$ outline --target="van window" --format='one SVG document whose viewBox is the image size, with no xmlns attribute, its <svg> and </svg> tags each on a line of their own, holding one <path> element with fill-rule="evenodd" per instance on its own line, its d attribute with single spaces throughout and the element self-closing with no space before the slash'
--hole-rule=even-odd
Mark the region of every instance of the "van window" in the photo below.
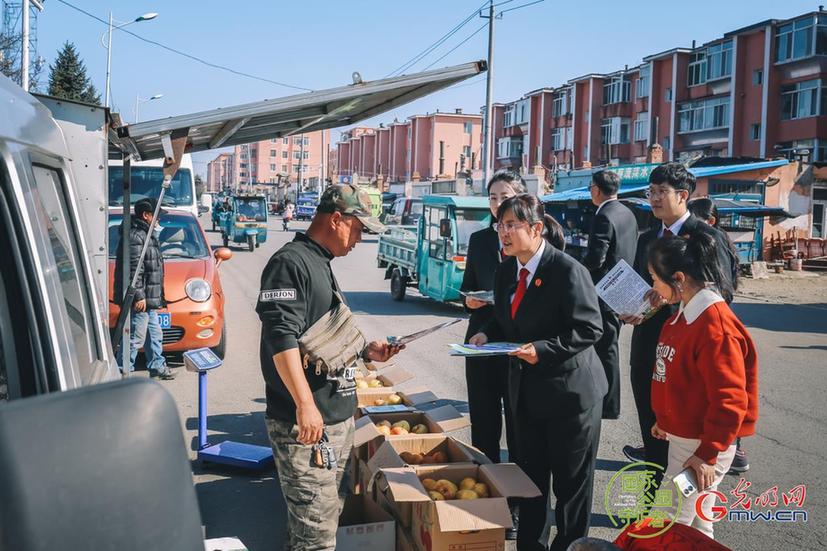
<svg viewBox="0 0 827 551">
<path fill-rule="evenodd" d="M 488 226 L 490 212 L 487 210 L 456 209 L 457 244 L 456 245 L 457 253 L 461 255 L 467 254 L 469 241 L 471 234 Z"/>
<path fill-rule="evenodd" d="M 138 200 L 149 197 L 155 198 L 159 197 L 163 179 L 163 168 L 159 167 L 131 166 L 131 182 L 130 201 L 132 205 Z M 192 177 L 189 169 L 179 169 L 173 178 L 170 187 L 165 194 L 163 204 L 171 206 L 189 206 L 194 205 Z M 123 166 L 109 166 L 109 206 L 123 206 Z"/>
<path fill-rule="evenodd" d="M 33 165 L 32 170 L 35 177 L 34 203 L 41 226 L 47 231 L 51 250 L 53 254 L 74 344 L 77 363 L 81 378 L 84 383 L 88 382 L 93 372 L 92 363 L 98 358 L 95 334 L 91 313 L 90 284 L 86 279 L 78 252 L 76 237 L 62 190 L 63 186 L 59 172 L 52 168 L 40 165 Z"/>
</svg>

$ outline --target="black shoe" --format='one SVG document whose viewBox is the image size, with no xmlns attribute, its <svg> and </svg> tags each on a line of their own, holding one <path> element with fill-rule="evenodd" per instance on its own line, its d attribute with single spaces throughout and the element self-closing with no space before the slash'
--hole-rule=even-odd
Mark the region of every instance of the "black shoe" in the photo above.
<svg viewBox="0 0 827 551">
<path fill-rule="evenodd" d="M 735 453 L 733 461 L 727 474 L 732 475 L 738 475 L 743 473 L 749 470 L 749 465 L 748 460 L 745 453 L 742 449 L 738 448 Z"/>
<path fill-rule="evenodd" d="M 519 517 L 518 510 L 514 507 L 511 511 L 511 515 L 513 527 L 506 529 L 505 534 L 505 540 L 516 541 L 517 539 L 518 527 L 519 521 Z"/>
<path fill-rule="evenodd" d="M 166 370 L 166 371 L 158 373 L 157 378 L 163 380 L 174 380 L 175 378 L 175 374 L 169 369 Z"/>
<path fill-rule="evenodd" d="M 642 462 L 646 460 L 645 452 L 645 448 L 643 446 L 639 447 L 634 447 L 630 445 L 623 446 L 623 454 L 627 457 L 629 461 L 634 462 Z"/>
</svg>

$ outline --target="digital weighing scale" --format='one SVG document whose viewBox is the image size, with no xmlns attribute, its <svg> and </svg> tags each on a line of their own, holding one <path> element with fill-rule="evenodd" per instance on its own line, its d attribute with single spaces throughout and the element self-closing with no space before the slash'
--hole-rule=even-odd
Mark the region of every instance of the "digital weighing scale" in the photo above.
<svg viewBox="0 0 827 551">
<path fill-rule="evenodd" d="M 198 373 L 198 459 L 206 462 L 229 465 L 235 467 L 256 470 L 264 469 L 274 463 L 271 447 L 267 447 L 230 441 L 226 441 L 212 445 L 207 442 L 207 376 L 209 371 L 223 365 L 223 361 L 209 348 L 203 348 L 185 352 L 183 356 L 186 370 Z"/>
</svg>

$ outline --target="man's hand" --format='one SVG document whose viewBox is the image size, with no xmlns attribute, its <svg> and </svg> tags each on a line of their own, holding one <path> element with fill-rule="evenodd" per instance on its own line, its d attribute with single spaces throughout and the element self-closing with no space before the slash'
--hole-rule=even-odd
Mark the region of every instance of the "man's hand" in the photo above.
<svg viewBox="0 0 827 551">
<path fill-rule="evenodd" d="M 536 349 L 533 344 L 529 343 L 521 346 L 517 351 L 511 352 L 507 355 L 514 356 L 532 365 L 536 365 L 539 361 L 539 357 L 537 353 Z"/>
<path fill-rule="evenodd" d="M 301 443 L 307 445 L 313 445 L 319 442 L 322 436 L 324 426 L 323 419 L 315 403 L 311 400 L 310 402 L 297 406 L 296 411 L 297 424 L 299 428 L 299 434 L 297 440 Z"/>
<path fill-rule="evenodd" d="M 667 433 L 660 428 L 656 422 L 651 429 L 651 433 L 653 437 L 663 440 L 667 440 Z"/>
<path fill-rule="evenodd" d="M 694 455 L 693 455 L 683 464 L 683 468 L 692 468 L 695 473 L 700 492 L 708 488 L 713 484 L 715 476 L 715 469 L 714 465 L 708 464 L 701 459 Z"/>
<path fill-rule="evenodd" d="M 474 334 L 469 340 L 468 343 L 475 346 L 480 346 L 486 344 L 488 341 L 487 335 L 481 332 Z"/>
<path fill-rule="evenodd" d="M 481 308 L 489 304 L 488 303 L 471 297 L 465 297 L 465 304 L 469 309 L 474 310 Z"/>
<path fill-rule="evenodd" d="M 384 341 L 371 341 L 366 348 L 365 355 L 369 360 L 382 362 L 386 362 L 400 351 L 405 348 L 405 345 L 392 345 Z"/>
<path fill-rule="evenodd" d="M 144 312 L 146 309 L 146 301 L 147 300 L 144 299 L 134 302 L 134 310 L 137 312 Z"/>
</svg>

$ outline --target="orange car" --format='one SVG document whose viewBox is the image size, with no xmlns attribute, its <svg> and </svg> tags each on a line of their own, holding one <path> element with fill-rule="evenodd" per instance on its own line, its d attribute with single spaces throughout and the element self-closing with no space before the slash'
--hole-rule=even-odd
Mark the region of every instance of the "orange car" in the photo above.
<svg viewBox="0 0 827 551">
<path fill-rule="evenodd" d="M 217 267 L 233 255 L 228 248 L 218 248 L 213 252 L 198 221 L 191 213 L 180 211 L 171 211 L 161 216 L 159 238 L 161 250 L 164 257 L 164 292 L 168 308 L 159 311 L 163 333 L 163 352 L 182 352 L 196 348 L 209 347 L 220 357 L 224 357 L 226 346 L 226 325 L 224 315 L 224 296 Z M 115 257 L 120 239 L 120 229 L 122 222 L 122 209 L 111 209 L 109 217 L 109 325 L 114 330 L 121 309 L 113 300 Z"/>
</svg>

